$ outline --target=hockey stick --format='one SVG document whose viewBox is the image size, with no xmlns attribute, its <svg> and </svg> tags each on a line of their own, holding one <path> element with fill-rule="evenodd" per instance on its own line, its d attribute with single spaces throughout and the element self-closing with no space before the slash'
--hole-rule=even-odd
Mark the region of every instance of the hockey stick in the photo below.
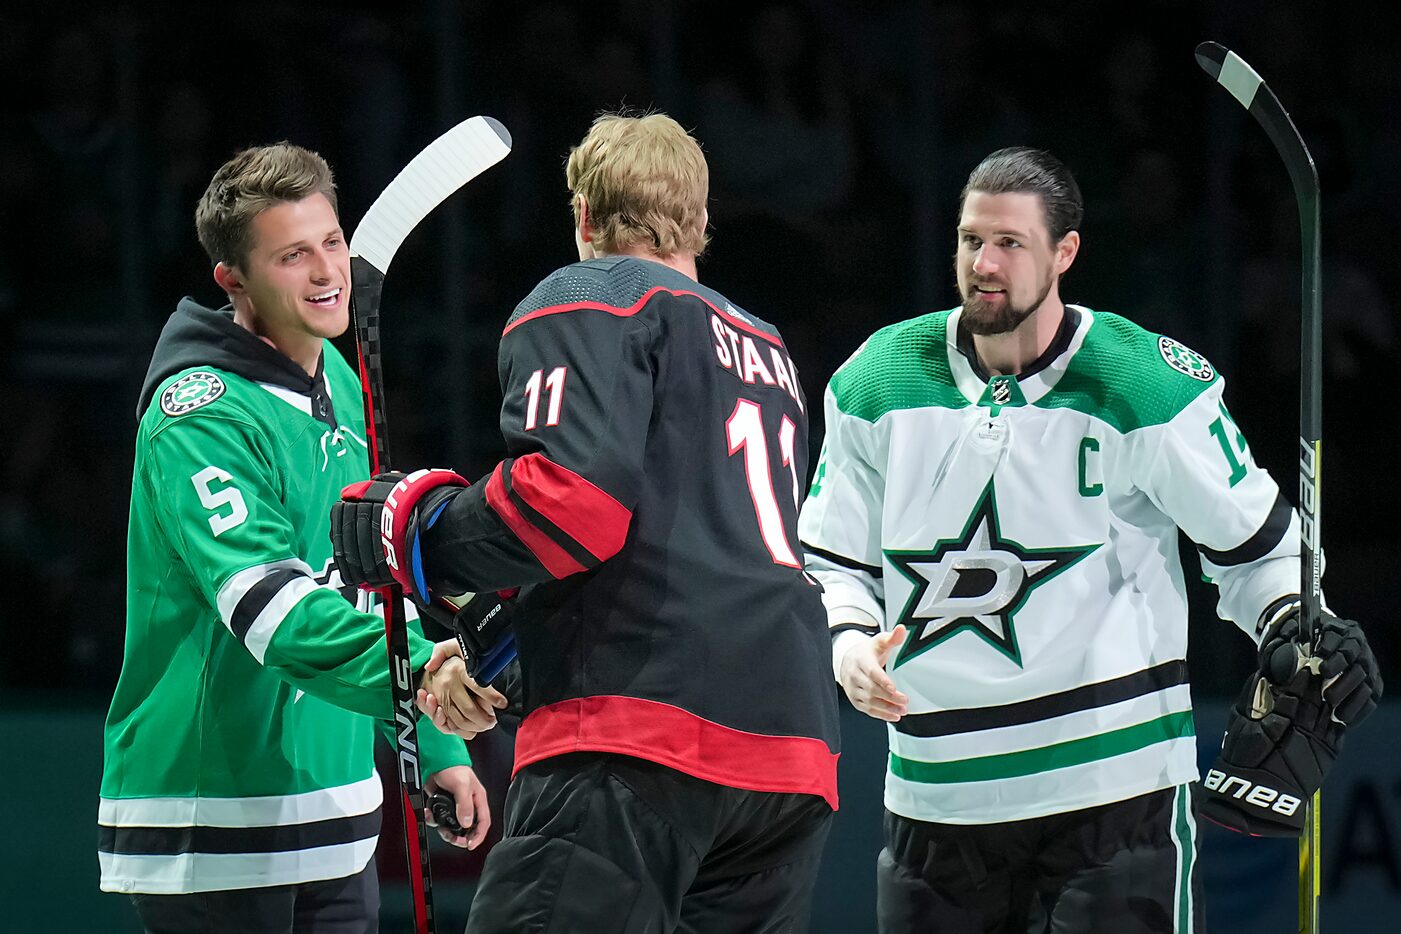
<svg viewBox="0 0 1401 934">
<path fill-rule="evenodd" d="M 1314 162 L 1301 135 L 1273 92 L 1243 59 L 1216 42 L 1204 42 L 1194 50 L 1198 64 L 1247 109 L 1268 135 L 1285 164 L 1294 188 L 1301 224 L 1302 266 L 1301 376 L 1299 488 L 1302 552 L 1300 625 L 1311 647 L 1317 637 L 1321 606 L 1321 493 L 1320 482 L 1322 415 L 1320 188 Z M 1318 934 L 1321 863 L 1321 792 L 1314 792 L 1299 846 L 1299 934 Z"/>
<path fill-rule="evenodd" d="M 491 117 L 477 116 L 462 122 L 431 143 L 406 165 L 369 207 L 350 241 L 352 282 L 351 315 L 356 339 L 373 476 L 390 469 L 381 351 L 379 316 L 381 292 L 390 263 L 409 232 L 445 198 L 510 153 L 511 139 L 504 126 Z M 418 754 L 417 715 L 402 592 L 397 585 L 382 589 L 396 724 L 395 746 L 416 931 L 420 934 L 435 934 L 427 829 L 423 819 L 424 795 Z"/>
</svg>

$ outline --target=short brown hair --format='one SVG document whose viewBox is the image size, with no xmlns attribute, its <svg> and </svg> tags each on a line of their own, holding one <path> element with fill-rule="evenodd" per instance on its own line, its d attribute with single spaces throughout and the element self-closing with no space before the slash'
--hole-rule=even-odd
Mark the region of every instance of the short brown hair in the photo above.
<svg viewBox="0 0 1401 934">
<path fill-rule="evenodd" d="M 708 168 L 699 144 L 675 120 L 663 113 L 634 114 L 608 112 L 596 118 L 584 139 L 569 152 L 565 175 L 570 192 L 586 199 L 595 242 L 603 253 L 641 245 L 662 257 L 678 253 L 701 254 L 706 246 L 706 205 L 708 197 Z M 577 198 L 574 202 L 575 222 L 579 222 Z"/>
<path fill-rule="evenodd" d="M 196 207 L 195 218 L 198 239 L 214 263 L 238 266 L 246 260 L 251 246 L 251 222 L 260 212 L 281 202 L 297 201 L 317 193 L 324 195 L 336 211 L 337 203 L 333 174 L 327 163 L 319 154 L 283 141 L 274 144 L 244 149 L 224 164 L 214 175 Z"/>
</svg>

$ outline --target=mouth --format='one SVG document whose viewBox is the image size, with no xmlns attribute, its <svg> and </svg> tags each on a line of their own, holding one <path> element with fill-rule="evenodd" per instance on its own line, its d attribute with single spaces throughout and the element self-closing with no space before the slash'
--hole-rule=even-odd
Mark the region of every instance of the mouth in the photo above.
<svg viewBox="0 0 1401 934">
<path fill-rule="evenodd" d="M 320 308 L 330 308 L 335 306 L 339 303 L 342 290 L 339 288 L 334 288 L 322 293 L 307 297 L 306 301 Z"/>
<path fill-rule="evenodd" d="M 977 297 L 986 300 L 995 300 L 1006 295 L 1006 289 L 997 287 L 973 285 L 970 289 L 970 297 Z"/>
</svg>

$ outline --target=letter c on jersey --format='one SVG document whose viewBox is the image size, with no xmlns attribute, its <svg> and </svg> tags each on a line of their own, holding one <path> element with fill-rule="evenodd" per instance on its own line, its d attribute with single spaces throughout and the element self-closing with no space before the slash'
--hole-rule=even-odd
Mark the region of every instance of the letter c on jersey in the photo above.
<svg viewBox="0 0 1401 934">
<path fill-rule="evenodd" d="M 1097 482 L 1090 484 L 1088 480 L 1088 455 L 1091 451 L 1098 453 L 1100 449 L 1100 444 L 1097 438 L 1087 436 L 1082 439 L 1079 450 L 1078 461 L 1078 483 L 1080 496 L 1093 497 L 1101 495 L 1104 490 L 1103 483 Z"/>
</svg>

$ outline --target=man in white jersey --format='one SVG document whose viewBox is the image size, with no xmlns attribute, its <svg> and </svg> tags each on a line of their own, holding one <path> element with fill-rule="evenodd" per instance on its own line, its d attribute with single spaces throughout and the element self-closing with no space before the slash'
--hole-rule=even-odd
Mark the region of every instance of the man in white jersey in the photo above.
<svg viewBox="0 0 1401 934">
<path fill-rule="evenodd" d="M 1202 915 L 1195 872 L 1195 742 L 1186 667 L 1187 603 L 1176 543 L 1179 527 L 1199 546 L 1204 574 L 1220 587 L 1219 613 L 1268 649 L 1281 648 L 1278 681 L 1292 684 L 1291 703 L 1328 711 L 1323 722 L 1358 721 L 1374 706 L 1381 682 L 1357 624 L 1328 616 L 1324 674 L 1345 674 L 1334 694 L 1319 699 L 1319 675 L 1294 675 L 1300 571 L 1298 517 L 1252 454 L 1224 404 L 1224 381 L 1202 355 L 1117 316 L 1063 303 L 1058 284 L 1080 249 L 1081 194 L 1067 167 L 1046 152 L 1021 148 L 995 151 L 974 170 L 963 193 L 956 260 L 961 307 L 900 322 L 874 334 L 833 377 L 826 391 L 824 453 L 799 522 L 808 571 L 822 582 L 833 640 L 834 674 L 857 709 L 890 723 L 884 848 L 878 863 L 878 915 L 881 932 L 1144 932 L 1200 930 Z M 1251 735 L 1249 766 L 1283 771 L 1276 739 L 1320 762 L 1336 751 L 1336 736 L 1326 741 L 1246 717 L 1232 729 Z M 1252 833 L 1259 829 L 1228 801 L 1212 817 Z"/>
</svg>

